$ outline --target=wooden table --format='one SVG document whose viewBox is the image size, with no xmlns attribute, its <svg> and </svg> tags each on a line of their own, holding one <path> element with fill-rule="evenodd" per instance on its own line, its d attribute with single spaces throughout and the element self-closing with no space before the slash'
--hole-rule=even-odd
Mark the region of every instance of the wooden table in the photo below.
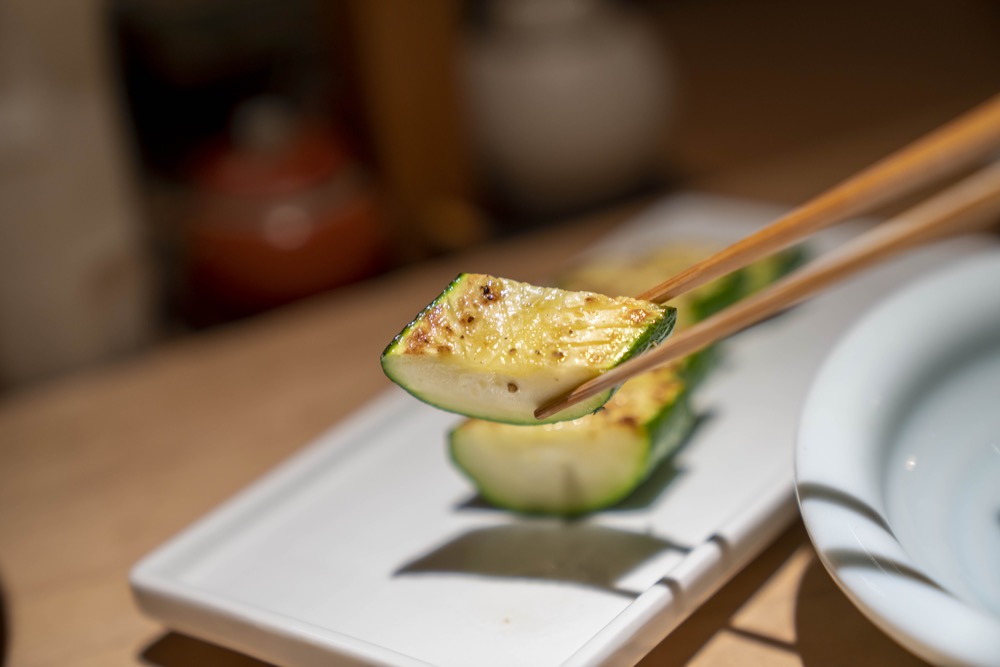
<svg viewBox="0 0 1000 667">
<path fill-rule="evenodd" d="M 461 268 L 535 279 L 606 232 L 633 211 L 620 210 L 395 273 L 255 321 L 177 342 L 124 363 L 9 395 L 0 402 L 0 589 L 6 616 L 7 656 L 10 665 L 37 667 L 88 667 L 124 665 L 253 665 L 249 658 L 170 632 L 137 612 L 128 591 L 127 570 L 138 559 L 387 387 L 376 361 L 383 345 L 398 329 L 402 318 L 417 311 Z M 900 665 L 918 662 L 880 633 L 846 600 L 819 564 L 801 526 L 796 524 L 649 655 L 642 665 Z M 692 185 L 705 189 L 795 202 L 940 120 L 921 117 L 849 142 L 839 141 L 765 164 L 704 177 Z"/>
</svg>

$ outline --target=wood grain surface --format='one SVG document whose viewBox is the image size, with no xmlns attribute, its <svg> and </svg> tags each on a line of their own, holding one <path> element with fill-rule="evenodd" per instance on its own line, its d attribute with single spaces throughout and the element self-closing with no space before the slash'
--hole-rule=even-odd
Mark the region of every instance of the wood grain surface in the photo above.
<svg viewBox="0 0 1000 667">
<path fill-rule="evenodd" d="M 217 666 L 248 667 L 259 663 L 249 658 L 169 631 L 137 612 L 128 591 L 127 570 L 138 559 L 376 395 L 388 385 L 378 368 L 378 356 L 384 343 L 460 269 L 491 272 L 534 281 L 636 211 L 627 207 L 401 271 L 259 319 L 170 344 L 127 362 L 13 393 L 0 400 L 0 585 L 5 663 L 16 667 Z M 643 667 L 675 665 L 903 665 L 920 663 L 885 637 L 850 604 L 821 567 L 800 525 L 795 525 L 644 659 Z M 727 171 L 718 169 L 687 184 L 691 188 L 795 203 L 941 122 L 955 105 L 899 119 L 838 141 L 831 140 Z"/>
</svg>

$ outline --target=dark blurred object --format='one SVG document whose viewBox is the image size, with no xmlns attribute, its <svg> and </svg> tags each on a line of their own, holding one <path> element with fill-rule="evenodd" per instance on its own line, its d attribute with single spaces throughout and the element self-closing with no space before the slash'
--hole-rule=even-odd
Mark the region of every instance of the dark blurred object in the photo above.
<svg viewBox="0 0 1000 667">
<path fill-rule="evenodd" d="M 384 267 L 387 257 L 387 239 L 378 212 L 374 190 L 330 122 L 299 115 L 281 98 L 262 98 L 245 102 L 236 113 L 230 133 L 200 152 L 189 177 L 192 189 L 183 219 L 182 250 L 185 262 L 183 299 L 186 318 L 198 325 L 249 315 L 371 276 Z"/>
<path fill-rule="evenodd" d="M 834 2 L 706 0 L 641 0 L 655 12 L 669 43 L 676 68 L 680 102 L 671 148 L 676 162 L 690 179 L 702 180 L 753 164 L 763 166 L 798 155 L 805 146 L 827 145 L 833 154 L 851 153 L 859 143 L 890 132 L 884 129 L 911 121 L 911 137 L 949 120 L 995 93 L 1000 79 L 1000 4 L 994 0 L 841 0 Z M 831 161 L 819 183 L 832 183 L 899 146 L 891 143 L 871 147 L 868 153 L 838 164 Z M 766 198 L 788 197 L 787 183 L 762 180 L 729 192 Z M 802 196 L 816 194 L 807 188 Z"/>
<path fill-rule="evenodd" d="M 234 109 L 246 99 L 266 93 L 283 95 L 313 110 L 328 108 L 339 84 L 332 69 L 333 59 L 327 33 L 332 18 L 321 0 L 112 0 L 111 16 L 125 98 L 137 139 L 136 146 L 145 168 L 159 174 L 175 175 L 187 158 L 190 150 L 205 140 L 225 132 Z"/>
<path fill-rule="evenodd" d="M 571 213 L 628 194 L 659 177 L 672 101 L 671 73 L 665 49 L 651 23 L 653 17 L 636 6 L 610 0 L 486 0 L 470 5 L 464 68 L 469 111 L 480 162 L 499 200 L 518 213 L 539 215 Z"/>
<path fill-rule="evenodd" d="M 140 179 L 166 286 L 166 319 L 198 328 L 244 317 L 374 275 L 386 265 L 388 235 L 377 212 L 376 193 L 362 165 L 363 141 L 358 135 L 358 99 L 350 84 L 350 46 L 341 38 L 349 32 L 343 7 L 318 0 L 114 0 L 112 14 L 124 94 L 134 132 Z"/>
</svg>

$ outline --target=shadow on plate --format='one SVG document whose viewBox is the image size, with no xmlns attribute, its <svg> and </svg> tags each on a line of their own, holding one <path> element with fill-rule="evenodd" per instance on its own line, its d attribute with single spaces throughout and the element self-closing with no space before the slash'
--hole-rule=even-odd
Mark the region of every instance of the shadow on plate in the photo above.
<svg viewBox="0 0 1000 667">
<path fill-rule="evenodd" d="M 832 565 L 859 568 L 871 568 L 883 571 L 892 571 L 899 575 L 945 592 L 939 585 L 922 572 L 896 560 L 880 557 L 876 561 L 872 555 L 864 551 L 846 550 L 833 550 L 827 553 L 827 557 Z M 895 536 L 886 519 L 875 509 L 863 501 L 841 491 L 828 486 L 811 483 L 803 483 L 798 486 L 799 496 L 805 500 L 822 500 L 840 505 L 873 522 L 890 535 Z"/>
<path fill-rule="evenodd" d="M 578 584 L 634 598 L 635 593 L 615 587 L 615 582 L 646 560 L 667 550 L 686 552 L 691 548 L 655 536 L 584 523 L 538 520 L 476 529 L 465 533 L 399 569 L 396 575 L 412 575 L 424 573 L 458 573 L 490 577 L 556 581 Z"/>
<path fill-rule="evenodd" d="M 178 633 L 171 632 L 164 635 L 145 648 L 141 655 L 141 659 L 144 664 L 156 667 L 273 667 L 270 663 L 266 663 L 232 650 Z"/>
<path fill-rule="evenodd" d="M 838 489 L 821 484 L 811 483 L 800 483 L 797 488 L 798 495 L 803 500 L 819 500 L 844 507 L 868 519 L 877 525 L 883 530 L 894 536 L 894 534 L 885 518 L 874 508 L 865 502 Z"/>
</svg>

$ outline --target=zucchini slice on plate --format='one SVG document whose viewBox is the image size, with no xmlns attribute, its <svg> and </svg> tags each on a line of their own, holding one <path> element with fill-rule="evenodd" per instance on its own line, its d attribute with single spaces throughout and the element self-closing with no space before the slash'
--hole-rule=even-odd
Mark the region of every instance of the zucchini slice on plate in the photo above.
<svg viewBox="0 0 1000 667">
<path fill-rule="evenodd" d="M 667 366 L 627 381 L 599 412 L 572 421 L 534 426 L 515 426 L 479 420 L 466 420 L 449 434 L 449 451 L 454 463 L 475 484 L 483 498 L 495 506 L 520 512 L 565 515 L 579 514 L 607 507 L 623 499 L 648 477 L 658 464 L 682 443 L 692 428 L 694 420 L 685 383 L 675 367 Z"/>
<path fill-rule="evenodd" d="M 482 274 L 461 274 L 390 343 L 380 358 L 385 375 L 419 399 L 440 408 L 475 418 L 515 424 L 543 424 L 532 413 L 542 404 L 621 363 L 664 339 L 672 330 L 676 317 L 676 309 L 626 297 L 610 297 L 595 293 L 548 288 Z M 568 421 L 595 411 L 614 393 L 610 390 L 557 414 L 547 421 Z"/>
</svg>

